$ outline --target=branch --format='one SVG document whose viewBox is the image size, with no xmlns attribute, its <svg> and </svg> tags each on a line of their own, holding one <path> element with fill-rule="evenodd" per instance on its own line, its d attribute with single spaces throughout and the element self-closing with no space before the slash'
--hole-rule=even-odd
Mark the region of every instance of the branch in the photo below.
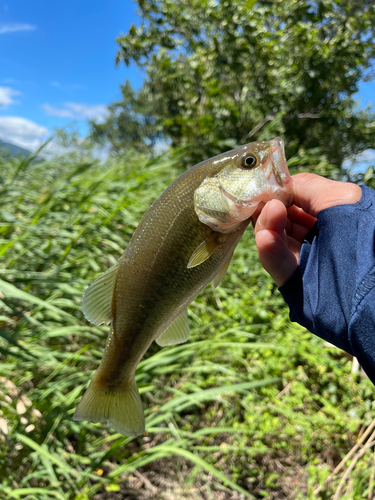
<svg viewBox="0 0 375 500">
<path fill-rule="evenodd" d="M 361 445 L 367 438 L 375 426 L 375 418 L 369 426 L 365 432 L 358 441 L 357 443 L 349 452 L 338 465 L 335 469 L 318 488 L 314 490 L 313 494 L 316 496 L 319 494 L 325 483 L 329 482 L 341 469 L 345 464 L 348 459 L 354 454 Z M 370 437 L 371 440 L 375 435 L 375 434 Z"/>
<path fill-rule="evenodd" d="M 264 126 L 268 121 L 272 121 L 275 117 L 275 115 L 268 115 L 260 122 L 247 134 L 247 138 L 250 138 Z M 323 116 L 321 114 L 313 113 L 298 113 L 296 118 L 303 119 L 319 119 Z M 285 118 L 292 118 L 296 116 L 295 115 L 286 115 Z"/>
<path fill-rule="evenodd" d="M 304 119 L 318 119 L 322 117 L 322 115 L 321 114 L 307 113 L 299 113 L 298 115 L 297 113 L 297 118 Z"/>
<path fill-rule="evenodd" d="M 364 445 L 363 449 L 356 454 L 352 461 L 350 465 L 341 479 L 341 480 L 333 498 L 333 500 L 339 500 L 341 493 L 342 488 L 346 480 L 347 479 L 354 468 L 359 459 L 366 453 L 368 449 L 375 445 L 375 441 L 370 441 L 369 439 L 369 442 Z M 375 434 L 375 431 L 372 436 L 372 438 Z"/>
<path fill-rule="evenodd" d="M 263 120 L 247 134 L 247 138 L 250 138 L 268 122 L 273 120 L 275 116 L 273 115 L 267 115 Z"/>
</svg>

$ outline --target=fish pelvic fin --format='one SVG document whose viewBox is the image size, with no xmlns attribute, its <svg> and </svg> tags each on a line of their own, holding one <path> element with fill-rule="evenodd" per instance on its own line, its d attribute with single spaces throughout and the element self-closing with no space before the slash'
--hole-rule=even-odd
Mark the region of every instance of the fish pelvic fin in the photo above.
<svg viewBox="0 0 375 500">
<path fill-rule="evenodd" d="M 225 275 L 227 271 L 230 264 L 231 260 L 233 256 L 233 251 L 228 257 L 220 269 L 214 280 L 213 285 L 214 283 L 214 288 L 217 288 L 221 282 Z"/>
<path fill-rule="evenodd" d="M 106 424 L 110 426 L 118 432 L 126 436 L 135 436 L 142 435 L 145 430 L 145 424 L 143 408 L 137 385 L 134 377 L 132 381 L 124 383 L 120 387 L 110 388 L 98 383 L 94 377 L 79 404 L 73 416 L 73 420 L 77 421 L 86 420 Z"/>
<path fill-rule="evenodd" d="M 182 312 L 167 329 L 156 339 L 156 343 L 161 346 L 167 346 L 179 344 L 183 343 L 187 341 L 189 337 L 189 333 L 188 314 L 186 307 Z"/>
</svg>

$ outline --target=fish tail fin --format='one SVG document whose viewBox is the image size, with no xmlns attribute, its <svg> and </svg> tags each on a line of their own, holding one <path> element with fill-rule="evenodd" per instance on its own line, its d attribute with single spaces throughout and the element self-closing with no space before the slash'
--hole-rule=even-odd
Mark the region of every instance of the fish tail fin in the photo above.
<svg viewBox="0 0 375 500">
<path fill-rule="evenodd" d="M 142 435 L 145 430 L 145 424 L 142 404 L 135 378 L 115 388 L 109 388 L 97 383 L 94 377 L 79 404 L 73 416 L 74 421 L 86 420 L 103 423 L 109 425 L 121 434 L 128 436 L 135 436 Z"/>
</svg>

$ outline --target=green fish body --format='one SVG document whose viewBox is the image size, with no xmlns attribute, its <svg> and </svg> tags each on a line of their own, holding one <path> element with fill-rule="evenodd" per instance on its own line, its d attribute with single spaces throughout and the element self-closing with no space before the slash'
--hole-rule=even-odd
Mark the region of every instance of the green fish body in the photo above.
<svg viewBox="0 0 375 500">
<path fill-rule="evenodd" d="M 287 168 L 282 140 L 278 138 L 271 141 L 251 143 L 197 164 L 178 177 L 149 208 L 133 235 L 128 247 L 116 265 L 93 281 L 84 295 L 82 306 L 85 317 L 93 324 L 110 324 L 111 328 L 102 361 L 74 414 L 74 419 L 106 423 L 122 434 L 135 436 L 143 433 L 145 426 L 142 404 L 135 381 L 135 369 L 153 340 L 162 346 L 178 344 L 187 341 L 189 334 L 187 307 L 211 280 L 217 286 L 226 272 L 235 248 L 259 203 L 274 198 L 280 199 L 287 205 L 292 203 L 292 182 Z"/>
</svg>

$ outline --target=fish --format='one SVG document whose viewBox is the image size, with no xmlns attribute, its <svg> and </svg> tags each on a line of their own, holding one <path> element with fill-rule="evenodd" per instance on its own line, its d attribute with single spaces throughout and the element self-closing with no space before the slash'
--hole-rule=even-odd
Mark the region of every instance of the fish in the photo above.
<svg viewBox="0 0 375 500">
<path fill-rule="evenodd" d="M 108 324 L 110 329 L 102 360 L 73 416 L 73 420 L 87 420 L 106 424 L 125 436 L 140 436 L 146 431 L 143 407 L 135 379 L 136 367 L 153 341 L 163 347 L 187 342 L 189 335 L 187 307 L 212 280 L 217 287 L 227 270 L 234 251 L 260 202 L 279 199 L 287 206 L 293 203 L 292 179 L 288 171 L 282 138 L 268 141 L 253 142 L 201 162 L 187 170 L 171 183 L 147 211 L 136 229 L 127 248 L 117 263 L 94 280 L 87 289 L 82 300 L 82 311 L 88 321 L 95 325 Z"/>
</svg>

